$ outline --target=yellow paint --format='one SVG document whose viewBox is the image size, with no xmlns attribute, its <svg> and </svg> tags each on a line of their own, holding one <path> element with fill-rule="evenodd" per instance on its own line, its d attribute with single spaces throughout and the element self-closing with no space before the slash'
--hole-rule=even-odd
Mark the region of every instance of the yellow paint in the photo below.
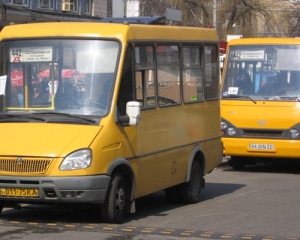
<svg viewBox="0 0 300 240">
<path fill-rule="evenodd" d="M 99 125 L 85 125 L 49 123 L 0 123 L 0 130 L 1 134 L 0 143 L 1 147 L 0 158 L 12 160 L 19 156 L 25 159 L 44 159 L 51 162 L 44 172 L 34 174 L 26 173 L 21 176 L 36 177 L 69 177 L 94 176 L 107 174 L 109 167 L 116 159 L 121 158 L 128 160 L 132 167 L 135 181 L 134 199 L 186 181 L 189 161 L 192 149 L 196 146 L 201 147 L 206 163 L 205 174 L 211 171 L 219 164 L 221 143 L 220 138 L 220 107 L 219 100 L 196 102 L 188 104 L 181 103 L 177 106 L 142 110 L 140 125 L 123 127 L 115 121 L 115 116 L 118 97 L 125 60 L 126 46 L 132 43 L 141 42 L 156 44 L 161 41 L 174 43 L 197 44 L 202 47 L 204 43 L 217 45 L 219 41 L 215 30 L 201 28 L 143 25 L 134 24 L 130 25 L 105 23 L 61 22 L 52 23 L 21 24 L 6 27 L 1 31 L 0 40 L 5 42 L 32 39 L 60 39 L 67 38 L 71 41 L 73 39 L 114 39 L 121 43 L 119 66 L 117 66 L 114 92 L 110 112 L 100 120 Z M 92 149 L 93 159 L 91 166 L 86 169 L 67 171 L 60 171 L 59 167 L 66 156 L 75 151 L 84 148 Z M 10 172 L 0 172 L 1 176 L 18 176 L 20 173 Z M 8 62 L 3 62 L 1 71 L 5 73 Z M 192 96 L 192 100 L 196 101 L 197 97 Z M 132 231 L 127 228 L 122 231 Z M 111 229 L 107 227 L 103 229 Z"/>
<path fill-rule="evenodd" d="M 262 130 L 279 131 L 287 131 L 295 125 L 299 123 L 300 105 L 298 101 L 270 100 L 256 99 L 254 94 L 250 95 L 255 99 L 256 103 L 244 98 L 221 98 L 221 117 L 242 131 L 252 129 L 259 131 Z M 253 135 L 247 135 L 243 137 L 230 137 L 224 136 L 222 139 L 224 146 L 223 154 L 231 156 L 256 157 L 279 158 L 290 158 L 299 159 L 300 138 L 295 139 L 287 138 L 281 136 L 273 137 L 266 135 L 262 137 Z M 245 38 L 232 40 L 228 42 L 227 52 L 232 47 L 243 46 L 247 47 L 280 45 L 288 48 L 294 46 L 299 46 L 300 42 L 298 38 Z M 272 145 L 274 149 L 253 149 L 251 144 L 260 144 L 261 146 Z M 225 75 L 230 73 L 225 63 L 222 78 L 222 84 L 224 84 Z M 237 74 L 239 68 L 235 65 Z M 252 74 L 253 68 L 248 71 Z M 225 62 L 230 61 L 226 58 Z M 257 59 L 252 61 L 256 63 Z M 233 63 L 238 65 L 237 61 Z M 257 74 L 260 72 L 257 69 Z M 227 88 L 224 87 L 224 92 Z M 296 71 L 293 72 L 297 75 Z M 245 60 L 239 62 L 247 61 Z"/>
</svg>

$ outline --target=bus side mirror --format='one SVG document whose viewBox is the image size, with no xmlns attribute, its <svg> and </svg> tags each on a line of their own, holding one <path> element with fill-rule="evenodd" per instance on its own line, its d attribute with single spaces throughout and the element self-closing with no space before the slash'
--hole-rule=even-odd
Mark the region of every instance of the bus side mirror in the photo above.
<svg viewBox="0 0 300 240">
<path fill-rule="evenodd" d="M 131 101 L 126 103 L 126 115 L 124 116 L 118 116 L 118 122 L 120 122 L 122 126 L 134 126 L 138 125 L 140 118 L 140 103 L 136 101 Z"/>
<path fill-rule="evenodd" d="M 129 124 L 130 126 L 134 126 L 138 125 L 138 124 L 140 120 L 140 103 L 136 101 L 129 101 L 131 102 L 127 102 L 126 107 L 126 113 L 129 117 Z"/>
</svg>

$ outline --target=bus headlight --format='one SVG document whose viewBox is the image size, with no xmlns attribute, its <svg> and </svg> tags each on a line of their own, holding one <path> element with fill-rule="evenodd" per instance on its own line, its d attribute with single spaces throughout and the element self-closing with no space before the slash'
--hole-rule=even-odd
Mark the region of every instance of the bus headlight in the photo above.
<svg viewBox="0 0 300 240">
<path fill-rule="evenodd" d="M 290 129 L 290 134 L 292 138 L 297 138 L 299 135 L 299 130 L 295 128 L 291 128 L 293 129 Z"/>
<path fill-rule="evenodd" d="M 227 128 L 227 123 L 225 121 L 221 121 L 221 129 L 223 130 Z"/>
<path fill-rule="evenodd" d="M 60 166 L 60 170 L 73 170 L 82 169 L 86 168 L 90 166 L 92 161 L 92 153 L 90 149 L 83 149 L 72 153 L 66 157 L 63 161 Z"/>
<path fill-rule="evenodd" d="M 234 127 L 229 127 L 227 131 L 228 135 L 232 136 L 236 134 L 237 131 L 236 130 Z"/>
<path fill-rule="evenodd" d="M 234 136 L 238 137 L 239 135 L 238 130 L 235 126 L 225 119 L 221 118 L 221 133 L 223 137 Z"/>
</svg>

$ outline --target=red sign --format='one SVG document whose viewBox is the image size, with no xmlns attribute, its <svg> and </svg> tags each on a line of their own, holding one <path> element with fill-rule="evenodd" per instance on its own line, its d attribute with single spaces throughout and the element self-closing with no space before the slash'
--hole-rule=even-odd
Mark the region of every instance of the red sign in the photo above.
<svg viewBox="0 0 300 240">
<path fill-rule="evenodd" d="M 23 86 L 23 72 L 21 71 L 15 71 L 10 73 L 11 86 Z"/>
<path fill-rule="evenodd" d="M 80 78 L 85 78 L 85 74 L 76 73 L 76 70 L 74 69 L 62 69 L 62 78 L 72 78 L 72 77 L 77 79 Z M 41 71 L 38 75 L 39 79 L 44 78 L 49 78 L 50 76 L 49 71 L 50 73 L 49 69 L 45 69 L 47 70 Z"/>
<path fill-rule="evenodd" d="M 76 71 L 73 69 L 62 69 L 62 78 L 71 78 L 72 76 L 72 72 Z M 51 71 L 48 69 L 45 70 L 40 72 L 38 75 L 39 78 L 49 78 L 50 76 L 49 72 Z"/>
<path fill-rule="evenodd" d="M 225 41 L 220 41 L 220 53 L 222 54 L 226 54 L 227 44 L 227 42 Z"/>
</svg>

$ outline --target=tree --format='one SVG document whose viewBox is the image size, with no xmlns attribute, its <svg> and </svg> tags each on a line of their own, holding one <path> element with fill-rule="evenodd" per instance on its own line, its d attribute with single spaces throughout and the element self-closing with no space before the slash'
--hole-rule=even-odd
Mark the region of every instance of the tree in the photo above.
<svg viewBox="0 0 300 240">
<path fill-rule="evenodd" d="M 211 0 L 153 0 L 140 0 L 140 16 L 160 15 L 164 15 L 166 8 L 176 9 L 181 10 L 183 15 L 183 19 L 181 25 L 190 26 L 207 27 L 208 25 L 212 25 L 210 18 L 212 15 L 211 4 Z M 173 22 L 168 22 L 168 24 L 174 25 L 179 23 Z"/>
<path fill-rule="evenodd" d="M 296 2 L 289 2 L 289 3 L 284 10 L 284 19 L 286 19 L 286 24 L 287 22 L 286 29 L 286 35 L 290 37 L 299 37 L 300 35 L 300 3 Z"/>
<path fill-rule="evenodd" d="M 228 34 L 239 34 L 245 37 L 254 37 L 269 36 L 278 31 L 280 27 L 277 20 L 278 15 L 273 14 L 278 10 L 282 1 L 278 0 L 223 0 L 219 6 L 218 11 L 218 16 L 224 23 L 221 28 L 222 30 L 220 34 L 225 37 Z"/>
<path fill-rule="evenodd" d="M 300 36 L 300 4 L 293 4 L 287 0 L 286 1 L 280 0 L 217 0 L 217 31 L 220 39 L 225 41 L 228 34 L 237 34 L 242 35 L 245 37 L 272 37 L 295 36 Z M 181 25 L 187 26 L 204 27 L 212 26 L 214 13 L 213 4 L 213 0 L 140 0 L 140 12 L 142 16 L 148 15 L 164 15 L 166 8 L 169 8 L 181 10 L 183 18 Z M 171 25 L 179 25 L 175 22 L 167 22 Z"/>
</svg>

